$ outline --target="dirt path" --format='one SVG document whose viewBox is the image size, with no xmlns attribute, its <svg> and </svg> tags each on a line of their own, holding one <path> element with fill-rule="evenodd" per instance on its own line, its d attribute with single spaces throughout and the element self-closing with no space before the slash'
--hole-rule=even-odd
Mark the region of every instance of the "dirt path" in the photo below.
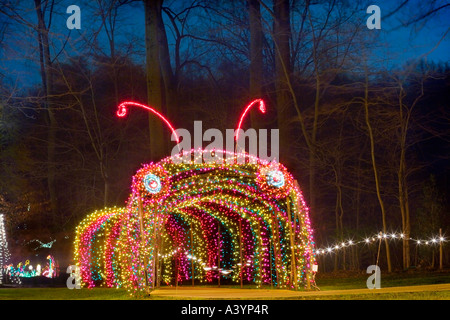
<svg viewBox="0 0 450 320">
<path fill-rule="evenodd" d="M 423 292 L 426 291 L 450 291 L 450 284 L 434 284 L 432 285 L 409 286 L 395 287 L 389 287 L 377 289 L 357 289 L 339 290 L 317 291 L 302 291 L 280 290 L 258 289 L 242 289 L 220 288 L 177 288 L 163 288 L 155 290 L 151 293 L 151 296 L 161 298 L 190 299 L 271 299 L 296 298 L 316 296 L 357 295 L 365 294 L 372 295 L 387 293 Z"/>
</svg>

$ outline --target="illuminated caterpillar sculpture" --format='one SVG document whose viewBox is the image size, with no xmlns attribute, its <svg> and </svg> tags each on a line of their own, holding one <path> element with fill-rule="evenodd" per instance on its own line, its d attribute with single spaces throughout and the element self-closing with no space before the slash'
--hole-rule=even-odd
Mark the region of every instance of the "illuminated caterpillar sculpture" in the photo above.
<svg viewBox="0 0 450 320">
<path fill-rule="evenodd" d="M 269 162 L 243 152 L 198 149 L 179 153 L 155 163 L 146 164 L 133 176 L 130 196 L 125 208 L 107 208 L 90 214 L 77 226 L 75 244 L 75 262 L 79 267 L 83 286 L 91 288 L 96 286 L 121 287 L 136 291 L 146 290 L 157 287 L 160 283 L 175 284 L 196 280 L 205 283 L 216 281 L 223 277 L 230 278 L 236 282 L 296 289 L 314 284 L 315 250 L 308 210 L 296 181 L 283 165 L 274 161 Z M 141 107 L 153 112 L 169 126 L 178 141 L 175 130 L 162 115 L 150 107 L 132 102 L 126 102 L 119 105 L 118 116 L 126 115 L 126 107 L 132 105 Z M 258 99 L 248 105 L 239 122 L 239 130 L 243 118 L 252 105 L 259 103 L 260 111 L 265 112 L 263 100 Z"/>
</svg>

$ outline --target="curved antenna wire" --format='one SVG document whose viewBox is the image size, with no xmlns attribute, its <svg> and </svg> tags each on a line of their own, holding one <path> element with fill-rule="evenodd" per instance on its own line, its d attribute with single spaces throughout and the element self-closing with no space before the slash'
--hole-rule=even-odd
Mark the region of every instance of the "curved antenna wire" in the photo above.
<svg viewBox="0 0 450 320">
<path fill-rule="evenodd" d="M 239 121 L 238 126 L 236 131 L 235 140 L 238 141 L 240 131 L 243 120 L 246 115 L 251 107 L 259 102 L 259 111 L 260 109 L 261 113 L 265 113 L 266 112 L 266 108 L 263 100 L 261 99 L 255 99 L 248 105 L 242 114 Z"/>
<path fill-rule="evenodd" d="M 176 139 L 177 143 L 179 143 L 179 138 L 175 130 L 169 121 L 160 113 L 153 108 L 143 104 L 131 101 L 126 101 L 121 103 L 118 107 L 117 114 L 118 117 L 124 117 L 127 113 L 127 107 L 130 106 L 135 106 L 143 108 L 152 112 L 156 115 L 162 120 L 163 120 L 165 124 L 169 127 Z"/>
</svg>

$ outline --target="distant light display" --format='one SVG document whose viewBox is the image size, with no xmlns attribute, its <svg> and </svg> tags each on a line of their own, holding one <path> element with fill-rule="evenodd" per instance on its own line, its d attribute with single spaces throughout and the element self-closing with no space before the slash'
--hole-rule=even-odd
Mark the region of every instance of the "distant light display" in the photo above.
<svg viewBox="0 0 450 320">
<path fill-rule="evenodd" d="M 5 226 L 4 214 L 0 214 L 0 266 L 2 266 L 8 263 L 10 258 L 10 255 L 8 247 L 8 242 L 7 242 Z"/>
<path fill-rule="evenodd" d="M 8 264 L 10 257 L 6 235 L 4 216 L 4 214 L 0 214 L 0 284 L 2 284 L 3 278 L 3 271 L 4 273 L 3 267 Z"/>
</svg>

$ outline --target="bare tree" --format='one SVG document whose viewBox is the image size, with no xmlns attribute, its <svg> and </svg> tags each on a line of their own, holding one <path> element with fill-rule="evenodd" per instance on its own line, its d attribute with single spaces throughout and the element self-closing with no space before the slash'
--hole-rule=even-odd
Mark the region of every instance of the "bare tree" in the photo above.
<svg viewBox="0 0 450 320">
<path fill-rule="evenodd" d="M 147 88 L 148 100 L 148 104 L 163 113 L 163 76 L 161 68 L 160 53 L 160 44 L 161 34 L 160 25 L 162 17 L 161 12 L 162 0 L 155 1 L 151 0 L 144 0 L 145 10 L 145 32 L 146 54 Z M 165 142 L 163 128 L 161 123 L 150 114 L 149 118 L 150 144 L 150 149 L 152 158 L 157 159 L 161 157 L 165 154 Z"/>
<path fill-rule="evenodd" d="M 263 33 L 259 0 L 248 0 L 249 11 L 250 37 L 250 59 L 249 78 L 250 76 L 249 89 L 251 98 L 258 98 L 262 97 L 263 64 Z M 257 110 L 251 110 L 251 117 L 252 127 L 257 128 L 261 125 L 258 124 L 259 115 L 256 114 Z"/>
<path fill-rule="evenodd" d="M 50 53 L 49 30 L 51 26 L 54 2 L 35 0 L 35 10 L 37 17 L 38 24 L 36 29 L 39 47 L 40 66 L 41 72 L 42 84 L 44 89 L 45 95 L 44 99 L 47 111 L 49 124 L 48 129 L 47 154 L 47 161 L 48 187 L 50 198 L 52 216 L 56 217 L 58 213 L 58 200 L 55 181 L 56 173 L 56 161 L 55 157 L 56 143 L 55 143 L 57 127 L 57 122 L 52 101 L 53 93 L 53 71 L 52 60 Z M 45 20 L 45 14 L 49 15 L 47 23 Z"/>
<path fill-rule="evenodd" d="M 376 192 L 381 212 L 382 224 L 383 230 L 383 234 L 387 234 L 387 228 L 386 213 L 384 201 L 381 194 L 381 185 L 376 158 L 376 153 L 374 133 L 370 119 L 370 105 L 373 105 L 370 100 L 369 94 L 370 88 L 368 71 L 366 66 L 364 74 L 365 79 L 364 86 L 364 96 L 362 102 L 364 108 L 365 114 L 365 121 L 369 137 L 370 145 L 370 152 L 371 160 L 375 182 Z M 387 238 L 385 238 L 385 244 L 386 256 L 388 268 L 388 272 L 392 272 L 392 267 L 389 244 Z"/>
</svg>

